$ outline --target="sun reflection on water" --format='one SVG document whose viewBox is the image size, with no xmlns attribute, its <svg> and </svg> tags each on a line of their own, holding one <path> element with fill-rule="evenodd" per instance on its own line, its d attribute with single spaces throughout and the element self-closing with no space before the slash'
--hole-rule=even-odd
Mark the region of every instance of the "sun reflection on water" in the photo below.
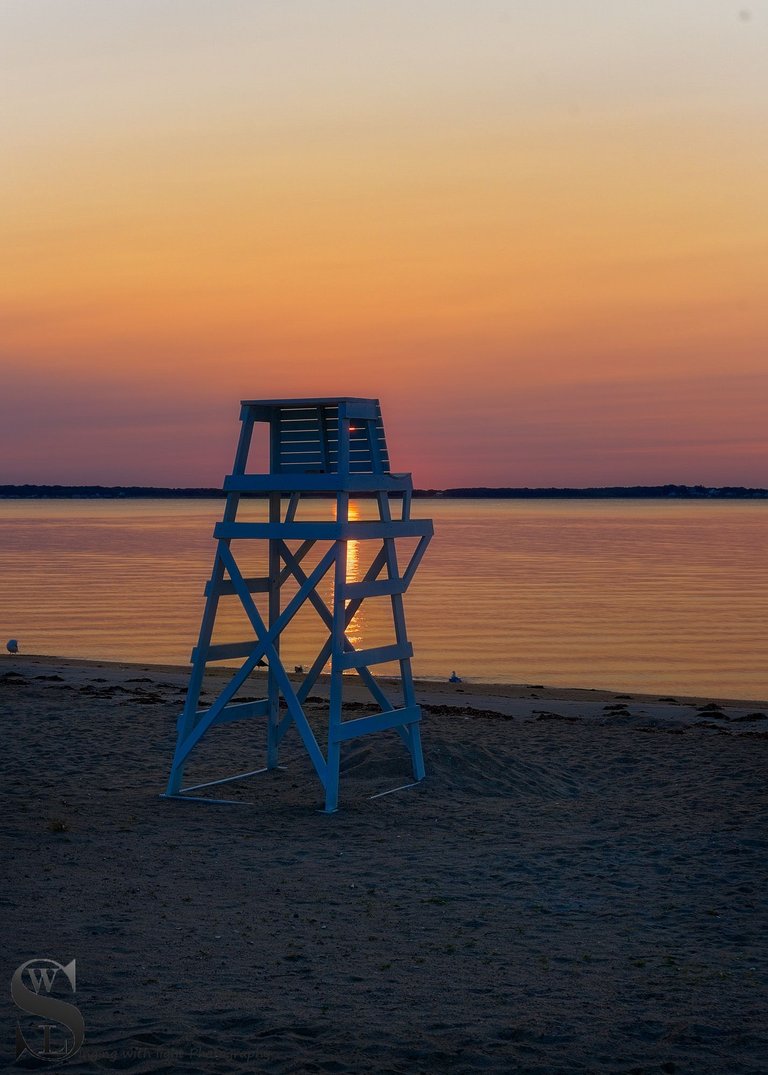
<svg viewBox="0 0 768 1075">
<path fill-rule="evenodd" d="M 360 541 L 351 539 L 347 543 L 347 555 L 346 582 L 352 582 L 360 581 Z M 365 622 L 363 604 L 355 615 L 346 632 L 348 640 L 357 648 L 362 647 Z M 361 517 L 360 511 L 357 505 L 351 502 L 348 511 L 348 521 L 359 521 Z"/>
</svg>

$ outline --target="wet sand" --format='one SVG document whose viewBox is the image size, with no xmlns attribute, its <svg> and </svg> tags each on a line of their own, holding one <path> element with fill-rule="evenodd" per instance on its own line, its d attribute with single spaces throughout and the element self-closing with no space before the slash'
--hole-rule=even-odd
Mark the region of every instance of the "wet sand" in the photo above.
<svg viewBox="0 0 768 1075">
<path fill-rule="evenodd" d="M 18 965 L 36 955 L 77 962 L 77 1002 L 86 1023 L 86 1043 L 67 1071 L 206 1072 L 617 1072 L 768 1072 L 768 946 L 766 942 L 768 703 L 469 684 L 421 684 L 427 780 L 413 789 L 370 798 L 409 780 L 407 757 L 393 732 L 348 744 L 337 815 L 320 814 L 321 789 L 293 732 L 286 739 L 282 770 L 225 787 L 230 806 L 159 799 L 167 776 L 188 670 L 17 656 L 0 660 L 0 711 L 4 725 L 2 938 L 6 983 Z M 190 783 L 261 766 L 263 724 L 254 720 L 214 729 L 187 774 Z M 3 1061 L 11 1064 L 16 1011 L 5 988 Z M 318 684 L 313 712 L 320 718 L 325 688 Z M 349 693 L 355 713 L 366 698 Z"/>
</svg>

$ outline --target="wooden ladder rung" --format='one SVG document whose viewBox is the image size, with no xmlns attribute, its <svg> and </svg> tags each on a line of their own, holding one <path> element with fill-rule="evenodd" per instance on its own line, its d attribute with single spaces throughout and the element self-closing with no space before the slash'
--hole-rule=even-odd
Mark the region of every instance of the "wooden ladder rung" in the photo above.
<svg viewBox="0 0 768 1075">
<path fill-rule="evenodd" d="M 414 706 L 344 721 L 336 728 L 333 737 L 334 741 L 341 742 L 373 732 L 389 729 L 417 722 L 421 719 L 420 706 Z"/>
<path fill-rule="evenodd" d="M 225 706 L 217 715 L 213 721 L 213 725 L 218 725 L 246 718 L 267 716 L 269 712 L 269 699 L 247 702 L 236 702 Z M 205 715 L 205 710 L 197 714 L 198 718 Z"/>
<path fill-rule="evenodd" d="M 206 597 L 210 595 L 214 591 L 221 596 L 232 595 L 236 593 L 234 585 L 230 580 L 222 580 L 214 587 L 212 587 L 212 581 L 207 582 L 204 591 Z M 269 592 L 271 583 L 270 577 L 255 577 L 243 579 L 250 593 Z"/>
<path fill-rule="evenodd" d="M 226 660 L 249 656 L 258 644 L 258 640 L 254 637 L 251 641 L 216 644 L 209 645 L 202 654 L 206 663 L 214 661 Z M 194 664 L 199 656 L 197 646 L 192 652 L 191 660 Z"/>
<path fill-rule="evenodd" d="M 344 670 L 365 667 L 370 665 L 386 663 L 410 658 L 413 654 L 413 648 L 410 642 L 347 652 L 337 656 L 334 661 L 335 667 Z"/>
<path fill-rule="evenodd" d="M 366 598 L 380 596 L 389 596 L 404 593 L 408 584 L 401 578 L 370 581 L 347 582 L 345 586 L 345 598 L 352 599 Z"/>
</svg>

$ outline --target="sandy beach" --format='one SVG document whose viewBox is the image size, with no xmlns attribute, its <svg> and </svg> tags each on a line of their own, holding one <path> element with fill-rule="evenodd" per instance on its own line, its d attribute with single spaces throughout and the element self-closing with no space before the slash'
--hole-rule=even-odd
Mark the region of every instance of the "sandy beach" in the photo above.
<svg viewBox="0 0 768 1075">
<path fill-rule="evenodd" d="M 768 1069 L 768 966 L 766 938 L 768 702 L 472 684 L 420 684 L 427 779 L 416 788 L 371 798 L 409 780 L 408 760 L 393 732 L 350 744 L 344 759 L 339 813 L 319 814 L 320 788 L 295 736 L 287 736 L 283 770 L 224 787 L 233 806 L 162 800 L 188 669 L 18 656 L 0 660 L 0 708 L 4 725 L 2 938 L 6 984 L 17 967 L 34 956 L 77 961 L 77 1003 L 85 1021 L 86 1042 L 66 1070 L 158 1072 L 456 1072 L 765 1073 Z M 190 783 L 261 766 L 263 727 L 258 720 L 215 729 L 187 773 Z M 3 1064 L 12 1065 L 16 1010 L 5 987 Z M 318 684 L 313 709 L 320 715 L 325 688 Z M 359 710 L 366 698 L 350 693 L 351 707 Z"/>
</svg>

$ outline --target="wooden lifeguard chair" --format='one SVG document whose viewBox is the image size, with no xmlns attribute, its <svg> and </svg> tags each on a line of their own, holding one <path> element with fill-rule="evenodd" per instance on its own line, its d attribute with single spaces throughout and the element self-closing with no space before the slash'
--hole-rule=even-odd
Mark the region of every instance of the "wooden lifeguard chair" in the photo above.
<svg viewBox="0 0 768 1075">
<path fill-rule="evenodd" d="M 241 430 L 232 474 L 225 479 L 226 503 L 222 521 L 215 526 L 216 550 L 197 647 L 192 652 L 192 670 L 184 709 L 178 721 L 178 735 L 166 796 L 191 798 L 190 792 L 277 768 L 281 739 L 295 725 L 324 789 L 326 813 L 337 810 L 341 745 L 348 740 L 386 729 L 395 729 L 410 753 L 414 782 L 425 776 L 420 735 L 420 707 L 416 704 L 403 599 L 433 534 L 432 521 L 411 519 L 412 476 L 391 473 L 378 399 L 341 397 L 244 401 L 241 406 Z M 184 763 L 205 734 L 216 725 L 245 718 L 266 718 L 266 767 L 183 788 Z M 329 635 L 296 690 L 280 658 L 280 635 L 305 603 L 312 604 Z M 369 649 L 356 649 L 346 632 L 364 600 L 381 597 L 390 599 L 394 643 Z M 226 597 L 238 598 L 254 634 L 243 642 L 211 644 L 219 602 Z M 302 708 L 327 663 L 331 662 L 327 740 L 324 754 Z M 353 670 L 363 680 L 380 712 L 343 720 L 344 674 Z M 208 662 L 245 660 L 208 708 L 199 708 L 204 675 Z M 334 521 L 297 519 L 301 497 L 307 494 L 329 494 L 336 500 Z M 361 581 L 347 579 L 348 541 L 380 543 Z M 247 464 L 256 422 L 269 426 L 269 472 L 248 473 Z M 245 543 L 263 542 L 269 574 L 250 578 L 238 566 L 239 551 Z M 370 671 L 372 665 L 399 661 L 401 704 L 396 704 Z M 268 663 L 266 699 L 237 702 L 235 697 L 259 664 Z M 237 521 L 242 496 L 250 494 L 268 497 L 268 522 Z M 375 498 L 378 519 L 350 520 L 349 497 L 362 494 Z M 417 538 L 406 569 L 400 571 L 396 543 L 397 538 Z M 317 543 L 329 543 L 313 570 L 306 574 L 301 563 Z M 332 600 L 328 604 L 317 588 L 333 568 Z M 252 594 L 266 594 L 266 614 L 260 613 Z M 289 580 L 299 588 L 284 602 L 282 589 Z"/>
</svg>

